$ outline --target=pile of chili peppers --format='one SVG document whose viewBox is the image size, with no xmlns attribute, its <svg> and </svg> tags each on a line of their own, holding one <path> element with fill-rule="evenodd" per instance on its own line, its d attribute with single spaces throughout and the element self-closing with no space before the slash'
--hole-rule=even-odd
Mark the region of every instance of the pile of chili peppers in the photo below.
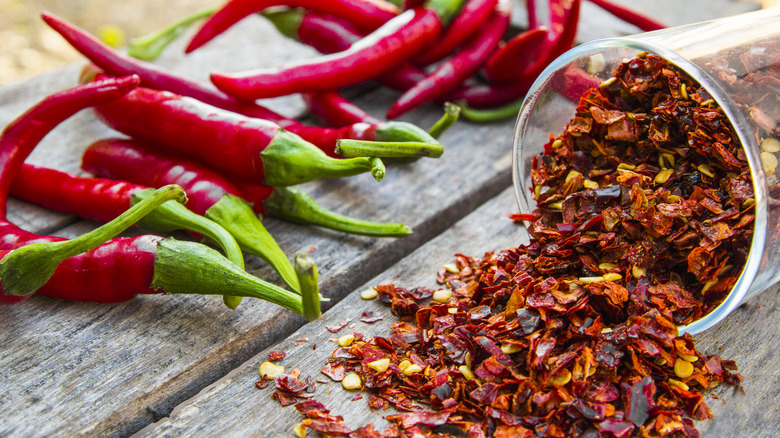
<svg viewBox="0 0 780 438">
<path fill-rule="evenodd" d="M 336 349 L 321 372 L 335 380 L 355 372 L 370 394 L 368 405 L 373 409 L 396 408 L 403 412 L 385 417 L 392 425 L 380 433 L 370 425 L 354 430 L 312 398 L 295 404 L 304 417 L 300 429 L 311 428 L 329 436 L 376 437 L 388 436 L 549 437 L 592 436 L 618 437 L 659 436 L 698 437 L 694 421 L 712 418 L 702 392 L 719 384 L 740 385 L 735 362 L 698 352 L 690 334 L 679 335 L 677 327 L 703 316 L 721 301 L 739 276 L 749 249 L 754 213 L 752 182 L 745 154 L 727 117 L 704 89 L 674 66 L 654 55 L 642 53 L 618 66 L 614 76 L 581 96 L 576 113 L 562 133 L 551 137 L 532 169 L 532 179 L 538 207 L 533 215 L 517 215 L 514 219 L 529 221 L 530 244 L 475 258 L 457 254 L 455 266 L 439 271 L 438 282 L 453 290 L 453 300 L 436 302 L 435 291 L 422 287 L 410 290 L 392 285 L 376 286 L 380 300 L 399 318 L 386 336 L 356 336 L 353 344 Z"/>
<path fill-rule="evenodd" d="M 163 30 L 131 42 L 130 53 L 145 60 L 154 59 L 167 45 L 200 19 L 208 17 L 187 45 L 187 54 L 198 49 L 246 17 L 259 12 L 267 18 L 285 35 L 313 48 L 326 55 L 276 67 L 231 74 L 212 73 L 211 79 L 216 88 L 242 102 L 296 93 L 315 94 L 332 92 L 339 88 L 371 80 L 402 93 L 385 114 L 392 120 L 427 102 L 455 102 L 467 109 L 465 116 L 474 121 L 489 121 L 516 115 L 516 111 L 504 111 L 505 107 L 514 108 L 538 75 L 548 64 L 574 45 L 582 0 L 548 0 L 549 20 L 545 23 L 537 17 L 535 0 L 525 1 L 528 18 L 527 27 L 521 31 L 510 28 L 512 5 L 511 0 L 414 0 L 399 2 L 376 0 L 342 0 L 322 2 L 305 0 L 229 0 L 220 8 L 198 11 Z M 588 0 L 597 6 L 644 31 L 655 30 L 665 27 L 656 20 L 607 0 Z M 328 115 L 325 121 L 335 128 L 343 128 L 350 123 Z"/>
<path fill-rule="evenodd" d="M 214 242 L 223 250 L 227 259 L 205 246 L 190 246 L 154 236 L 128 240 L 126 245 L 70 262 L 70 269 L 78 269 L 79 264 L 91 264 L 72 276 L 69 287 L 55 277 L 50 288 L 45 280 L 54 274 L 40 275 L 44 282 L 20 291 L 10 287 L 9 266 L 15 266 L 22 252 L 18 251 L 3 264 L 4 301 L 15 302 L 40 289 L 42 293 L 70 299 L 107 302 L 126 300 L 138 293 L 223 293 L 225 304 L 234 309 L 243 296 L 261 297 L 314 319 L 320 312 L 310 309 L 319 293 L 303 273 L 313 269 L 296 269 L 266 229 L 256 213 L 272 215 L 293 222 L 315 224 L 350 233 L 383 237 L 408 235 L 412 230 L 402 224 L 373 222 L 346 217 L 327 210 L 291 186 L 325 177 L 344 177 L 370 171 L 376 180 L 382 180 L 385 170 L 381 157 L 417 158 L 423 156 L 438 157 L 444 151 L 436 138 L 457 120 L 457 111 L 449 108 L 430 133 L 406 122 L 382 122 L 356 111 L 351 125 L 340 129 L 310 127 L 277 114 L 252 102 L 243 102 L 170 71 L 119 53 L 79 28 L 51 14 L 43 13 L 43 20 L 92 61 L 80 79 L 88 84 L 45 99 L 4 131 L 6 170 L 3 174 L 3 197 L 10 192 L 28 201 L 93 220 L 109 222 L 129 208 L 143 211 L 143 227 L 163 232 L 181 229 Z M 83 177 L 41 167 L 21 164 L 24 158 L 47 132 L 74 112 L 92 106 L 102 121 L 133 139 L 104 139 L 87 148 L 82 167 L 99 177 Z M 285 290 L 255 278 L 244 271 L 243 251 L 267 260 L 291 290 Z M 189 201 L 185 207 L 159 202 L 161 195 L 151 189 L 173 184 L 185 187 Z M 131 282 L 113 290 L 109 266 L 146 270 L 137 284 Z M 196 281 L 184 272 L 199 266 L 185 257 L 200 257 L 213 275 L 206 281 Z M 11 224 L 3 241 L 13 249 L 33 238 L 13 236 L 17 231 Z M 118 251 L 136 259 L 105 264 L 110 253 Z M 324 105 L 339 105 L 338 96 L 315 98 Z M 143 257 L 130 249 L 134 245 L 142 246 Z M 118 82 L 123 86 L 114 86 L 115 77 L 133 77 Z M 90 249 L 83 245 L 57 245 L 72 248 Z M 40 114 L 55 114 L 42 122 Z M 150 204 L 163 204 L 151 212 Z M 317 143 L 310 143 L 296 131 Z M 31 276 L 20 272 L 19 279 Z M 92 239 L 91 248 L 100 243 Z"/>
<path fill-rule="evenodd" d="M 299 287 L 292 292 L 252 276 L 243 270 L 243 260 L 234 240 L 216 224 L 200 228 L 216 238 L 231 259 L 204 245 L 151 235 L 123 238 L 113 238 L 128 227 L 162 208 L 166 211 L 175 211 L 175 207 L 167 206 L 169 199 L 184 203 L 187 197 L 181 187 L 172 184 L 156 191 L 139 190 L 131 185 L 103 181 L 97 186 L 87 185 L 90 189 L 123 199 L 133 191 L 145 193 L 133 206 L 125 205 L 118 208 L 116 203 L 87 205 L 74 201 L 75 208 L 91 210 L 111 222 L 72 240 L 29 233 L 6 220 L 6 199 L 17 175 L 24 173 L 23 162 L 42 138 L 63 121 L 83 109 L 121 99 L 138 87 L 139 78 L 134 76 L 95 81 L 53 94 L 39 102 L 3 129 L 0 138 L 0 221 L 2 238 L 0 245 L 0 304 L 17 303 L 35 294 L 80 301 L 113 302 L 128 300 L 140 293 L 220 294 L 224 296 L 226 303 L 236 305 L 242 297 L 260 298 L 279 305 L 313 320 L 320 316 L 319 291 L 316 285 L 316 270 L 309 259 L 301 258 L 296 272 Z M 70 207 L 69 189 L 80 186 L 70 176 L 55 174 L 56 178 L 41 182 L 63 182 L 67 186 L 51 188 L 64 196 L 56 202 Z"/>
</svg>

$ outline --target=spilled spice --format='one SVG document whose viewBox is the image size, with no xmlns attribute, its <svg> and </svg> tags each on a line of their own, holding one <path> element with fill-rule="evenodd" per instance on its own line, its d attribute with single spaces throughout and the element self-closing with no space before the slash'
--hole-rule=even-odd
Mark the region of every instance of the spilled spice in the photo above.
<svg viewBox="0 0 780 438">
<path fill-rule="evenodd" d="M 517 219 L 530 220 L 531 243 L 475 259 L 458 253 L 455 265 L 439 272 L 437 280 L 454 292 L 447 303 L 432 302 L 433 289 L 376 286 L 380 299 L 398 318 L 386 336 L 358 336 L 351 344 L 335 350 L 322 371 L 335 380 L 347 373 L 357 373 L 370 394 L 368 402 L 372 410 L 395 406 L 401 413 L 387 416 L 392 426 L 378 432 L 370 425 L 354 430 L 316 401 L 308 400 L 295 405 L 305 418 L 300 426 L 335 436 L 368 437 L 400 436 L 535 437 L 605 436 L 610 437 L 663 436 L 699 436 L 693 421 L 712 418 L 702 392 L 721 384 L 740 385 L 735 362 L 698 352 L 690 335 L 679 336 L 677 327 L 703 317 L 723 300 L 744 267 L 753 231 L 754 210 L 753 189 L 746 157 L 724 113 L 698 84 L 672 65 L 654 55 L 644 54 L 622 63 L 613 78 L 582 94 L 576 114 L 562 134 L 552 137 L 531 171 L 538 210 Z"/>
</svg>

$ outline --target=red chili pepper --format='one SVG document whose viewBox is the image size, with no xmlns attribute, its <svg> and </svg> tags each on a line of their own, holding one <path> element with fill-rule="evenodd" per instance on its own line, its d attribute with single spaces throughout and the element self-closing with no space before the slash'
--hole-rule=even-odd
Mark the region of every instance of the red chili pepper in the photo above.
<svg viewBox="0 0 780 438">
<path fill-rule="evenodd" d="M 536 49 L 545 55 L 538 60 L 537 64 L 526 69 L 526 74 L 516 77 L 512 81 L 502 84 L 483 84 L 469 85 L 457 90 L 448 96 L 448 99 L 455 101 L 464 101 L 470 106 L 476 108 L 491 108 L 508 104 L 522 97 L 528 90 L 539 73 L 553 60 L 572 47 L 576 33 L 581 0 L 550 0 L 550 29 L 547 35 L 547 39 Z"/>
<path fill-rule="evenodd" d="M 575 40 L 579 18 L 579 13 L 581 4 L 581 0 L 550 0 L 549 4 L 550 22 L 550 29 L 546 42 L 542 45 L 542 49 L 546 51 L 547 56 L 541 59 L 538 65 L 533 71 L 539 72 L 551 62 L 566 51 L 572 48 Z"/>
<path fill-rule="evenodd" d="M 13 182 L 11 194 L 29 202 L 66 214 L 75 214 L 83 218 L 103 222 L 110 222 L 133 206 L 155 194 L 154 189 L 126 182 L 99 178 L 80 177 L 56 170 L 28 164 L 24 164 Z M 184 230 L 199 234 L 216 242 L 223 250 L 227 259 L 243 269 L 244 261 L 241 249 L 231 234 L 216 223 L 194 213 L 178 203 L 166 202 L 141 219 L 136 225 L 159 232 L 171 232 L 177 230 Z M 241 297 L 224 296 L 224 300 L 227 307 L 234 308 L 241 302 Z"/>
<path fill-rule="evenodd" d="M 522 76 L 513 81 L 499 84 L 473 84 L 467 85 L 456 90 L 447 96 L 448 99 L 457 102 L 465 102 L 469 107 L 478 108 L 494 108 L 512 103 L 523 97 L 530 88 L 536 77 Z"/>
<path fill-rule="evenodd" d="M 430 65 L 447 57 L 454 53 L 459 46 L 473 36 L 480 28 L 491 16 L 497 4 L 498 0 L 469 0 L 463 5 L 462 9 L 439 39 L 424 51 L 413 58 L 412 62 L 417 65 L 424 66 Z"/>
<path fill-rule="evenodd" d="M 54 16 L 44 13 L 43 17 L 46 22 L 66 39 L 71 45 L 110 75 L 121 75 L 137 73 L 145 85 L 155 89 L 168 91 L 193 98 L 225 110 L 251 117 L 269 120 L 294 133 L 305 136 L 305 138 L 332 155 L 337 140 L 351 135 L 358 139 L 374 140 L 373 130 L 361 125 L 340 131 L 330 130 L 318 127 L 309 127 L 294 119 L 285 117 L 252 102 L 239 102 L 230 97 L 196 82 L 179 76 L 158 66 L 128 57 L 112 49 L 81 29 Z M 379 130 L 385 133 L 379 137 L 385 141 L 407 141 L 430 142 L 430 138 L 420 129 L 408 122 L 401 125 L 387 125 Z"/>
<path fill-rule="evenodd" d="M 207 163 L 212 167 L 228 174 L 266 184 L 277 186 L 293 185 L 324 177 L 350 176 L 377 169 L 369 158 L 335 159 L 327 156 L 315 146 L 269 121 L 246 117 L 225 111 L 190 98 L 146 88 L 139 88 L 110 104 L 96 107 L 98 116 L 111 127 L 132 137 L 146 140 L 186 157 Z"/>
<path fill-rule="evenodd" d="M 57 170 L 24 163 L 14 181 L 11 190 L 11 194 L 21 199 L 52 210 L 100 222 L 109 222 L 140 201 L 147 198 L 154 190 L 149 187 L 119 180 L 78 176 Z M 188 230 L 205 236 L 217 242 L 228 258 L 242 268 L 244 264 L 240 250 L 234 238 L 220 226 L 176 203 L 167 203 L 148 215 L 139 222 L 139 226 L 161 232 L 170 232 L 176 230 Z M 198 198 L 188 196 L 188 206 Z"/>
<path fill-rule="evenodd" d="M 148 187 L 156 187 L 172 184 L 180 185 L 188 195 L 189 202 L 185 206 L 196 214 L 201 215 L 218 224 L 234 237 L 239 247 L 247 253 L 258 256 L 269 264 L 292 290 L 299 292 L 300 288 L 293 267 L 284 252 L 246 202 L 239 198 L 240 192 L 224 178 L 204 166 L 160 153 L 156 153 L 133 140 L 119 139 L 108 139 L 95 142 L 86 149 L 82 158 L 82 169 L 101 177 L 128 181 Z M 203 178 L 206 173 L 211 179 Z"/>
<path fill-rule="evenodd" d="M 665 28 L 666 26 L 650 17 L 633 10 L 629 8 L 612 2 L 607 0 L 588 0 L 592 3 L 630 24 L 634 25 L 644 31 L 652 31 Z"/>
<path fill-rule="evenodd" d="M 403 224 L 369 222 L 341 216 L 322 208 L 307 196 L 297 191 L 271 187 L 242 181 L 240 188 L 218 173 L 193 161 L 155 151 L 138 141 L 118 139 L 100 140 L 88 147 L 82 159 L 82 169 L 100 176 L 125 180 L 151 187 L 178 184 L 185 188 L 191 201 L 185 204 L 195 212 L 217 222 L 233 234 L 241 247 L 247 252 L 257 255 L 268 261 L 267 257 L 263 255 L 262 239 L 257 236 L 259 230 L 266 233 L 262 224 L 252 211 L 297 223 L 315 224 L 346 232 L 380 237 L 401 236 L 411 233 L 410 229 Z M 237 197 L 248 199 L 248 203 Z"/>
<path fill-rule="evenodd" d="M 492 15 L 487 21 L 483 23 L 479 30 L 457 54 L 447 61 L 442 63 L 425 79 L 404 93 L 387 112 L 387 117 L 393 119 L 424 103 L 441 97 L 454 90 L 467 79 L 475 74 L 498 44 L 509 26 L 511 15 L 511 0 L 499 0 L 496 4 Z"/>
<path fill-rule="evenodd" d="M 284 34 L 314 48 L 324 54 L 329 54 L 348 50 L 353 43 L 364 37 L 351 23 L 333 16 L 325 15 L 310 11 L 287 10 L 266 13 L 265 16 Z M 427 76 L 425 71 L 408 62 L 404 62 L 379 75 L 375 79 L 383 85 L 394 90 L 405 91 Z"/>
<path fill-rule="evenodd" d="M 526 0 L 525 2 L 527 15 L 528 19 L 528 29 L 535 29 L 539 27 L 538 22 L 538 18 L 536 12 L 536 0 Z"/>
<path fill-rule="evenodd" d="M 425 47 L 432 43 L 439 34 L 443 26 L 443 20 L 435 10 L 430 8 L 420 8 L 404 12 L 386 23 L 380 28 L 353 44 L 348 50 L 271 69 L 262 69 L 235 74 L 226 74 L 212 73 L 211 80 L 215 86 L 230 95 L 242 100 L 251 100 L 267 97 L 273 97 L 306 91 L 323 91 L 357 83 L 373 78 L 380 74 L 409 59 Z M 457 2 L 463 0 L 451 0 Z"/>
<path fill-rule="evenodd" d="M 62 121 L 84 108 L 120 97 L 138 84 L 138 78 L 133 77 L 93 82 L 49 96 L 8 125 L 0 136 L 0 233 L 4 237 L 0 243 L 0 251 L 8 251 L 0 262 L 0 276 L 3 286 L 2 303 L 16 302 L 36 291 L 44 295 L 81 301 L 115 302 L 129 299 L 139 293 L 154 293 L 158 292 L 247 296 L 265 299 L 301 314 L 307 309 L 301 297 L 250 275 L 215 251 L 194 242 L 181 242 L 149 235 L 114 239 L 88 252 L 81 252 L 58 263 L 61 253 L 53 257 L 34 257 L 32 262 L 41 266 L 40 272 L 16 268 L 9 276 L 10 261 L 39 248 L 31 244 L 39 242 L 65 242 L 62 238 L 37 235 L 18 228 L 6 220 L 6 199 L 13 181 L 25 159 L 41 139 Z M 172 187 L 165 192 L 183 194 L 180 188 Z M 147 201 L 141 201 L 145 209 L 151 204 Z"/>
<path fill-rule="evenodd" d="M 535 28 L 519 34 L 511 39 L 504 45 L 493 53 L 486 62 L 484 68 L 485 77 L 492 83 L 513 81 L 522 76 L 531 75 L 536 76 L 539 72 L 533 69 L 538 69 L 539 59 L 545 57 L 544 48 L 542 43 L 547 39 L 548 28 Z"/>
<path fill-rule="evenodd" d="M 327 92 L 305 93 L 302 96 L 309 110 L 329 126 L 334 127 L 341 127 L 358 123 L 363 123 L 376 124 L 382 121 L 372 116 L 356 105 L 344 98 L 336 91 L 325 91 Z"/>
<path fill-rule="evenodd" d="M 273 6 L 284 6 L 314 10 L 346 19 L 364 31 L 370 32 L 380 27 L 399 14 L 399 9 L 390 3 L 380 0 L 326 0 L 231 0 L 223 6 L 205 22 L 193 37 L 184 52 L 189 53 L 200 47 L 244 18 Z"/>
</svg>

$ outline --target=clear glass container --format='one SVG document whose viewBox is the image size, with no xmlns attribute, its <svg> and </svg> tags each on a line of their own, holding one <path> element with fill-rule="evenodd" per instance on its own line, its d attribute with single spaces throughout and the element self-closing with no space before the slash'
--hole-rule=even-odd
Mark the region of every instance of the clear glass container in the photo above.
<svg viewBox="0 0 780 438">
<path fill-rule="evenodd" d="M 633 59 L 640 52 L 649 52 L 666 59 L 680 68 L 701 84 L 724 110 L 733 125 L 746 153 L 752 176 L 756 203 L 753 240 L 745 267 L 730 293 L 720 305 L 698 320 L 680 328 L 680 332 L 697 333 L 715 325 L 741 304 L 780 281 L 780 167 L 777 163 L 780 158 L 780 47 L 780 6 L 755 12 L 722 19 L 625 37 L 593 41 L 576 47 L 558 58 L 540 75 L 528 93 L 519 115 L 515 131 L 513 174 L 515 193 L 522 214 L 534 211 L 530 173 L 533 157 L 541 154 L 551 134 L 560 134 L 575 113 L 577 98 L 586 89 L 611 77 L 616 67 L 625 59 Z M 750 74 L 760 74 L 764 79 L 757 83 L 743 81 Z"/>
</svg>

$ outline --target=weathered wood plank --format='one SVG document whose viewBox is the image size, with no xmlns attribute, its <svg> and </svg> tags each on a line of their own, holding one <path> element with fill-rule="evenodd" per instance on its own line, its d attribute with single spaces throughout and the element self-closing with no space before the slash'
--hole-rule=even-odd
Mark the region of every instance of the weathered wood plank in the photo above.
<svg viewBox="0 0 780 438">
<path fill-rule="evenodd" d="M 19 305 L 0 309 L 6 328 L 0 335 L 5 354 L 0 360 L 0 378 L 4 391 L 0 392 L 0 435 L 27 436 L 70 435 L 127 435 L 169 413 L 176 405 L 235 368 L 237 377 L 246 370 L 239 365 L 296 330 L 304 321 L 265 303 L 246 300 L 236 312 L 226 311 L 215 297 L 140 297 L 127 303 L 112 305 L 79 304 L 34 297 Z M 509 175 L 512 122 L 485 126 L 459 124 L 443 138 L 447 151 L 440 160 L 422 160 L 407 166 L 390 166 L 386 180 L 378 185 L 369 176 L 318 182 L 302 186 L 325 206 L 339 212 L 374 220 L 403 221 L 414 227 L 415 234 L 403 239 L 375 239 L 358 237 L 266 220 L 267 226 L 288 253 L 312 248 L 320 269 L 323 293 L 334 298 L 333 304 L 509 185 Z M 186 59 L 171 52 L 159 62 L 193 77 L 205 79 L 209 70 L 236 70 L 274 64 L 286 59 L 308 56 L 312 53 L 280 37 L 263 20 L 253 19 Z M 58 129 L 32 156 L 30 161 L 76 172 L 81 150 L 92 141 L 112 133 L 85 112 Z M 493 248 L 505 247 L 489 223 L 455 227 L 450 235 L 470 242 L 468 247 L 459 240 L 457 247 L 428 247 L 427 258 L 408 258 L 418 272 L 403 279 L 411 285 L 431 280 L 431 266 L 438 266 L 455 251 L 479 253 L 487 243 Z M 0 90 L 0 127 L 4 125 L 32 103 L 56 90 L 75 84 L 75 74 L 81 66 L 72 66 L 55 73 Z M 49 231 L 73 222 L 71 217 L 54 215 L 18 202 L 11 204 L 11 219 L 34 231 Z M 228 431 L 259 430 L 251 427 L 266 413 L 250 410 L 228 397 L 209 407 L 207 415 L 224 416 L 233 424 Z M 358 101 L 371 112 L 380 116 L 396 95 L 378 90 Z M 286 114 L 295 115 L 303 109 L 297 97 L 268 101 L 269 106 Z M 427 128 L 439 116 L 435 108 L 427 107 L 406 117 Z M 204 420 L 194 402 L 177 411 L 173 421 L 189 416 L 197 423 Z M 248 270 L 263 278 L 276 278 L 255 258 L 248 259 Z M 81 222 L 57 233 L 68 237 L 95 226 Z M 503 214 L 515 209 L 506 192 L 500 199 Z M 218 393 L 226 381 L 221 381 L 205 392 Z M 250 395 L 257 396 L 251 387 L 254 377 L 246 374 Z M 386 281 L 406 272 L 390 270 Z M 222 432 L 216 427 L 202 432 L 217 435 Z M 341 307 L 335 313 L 352 311 Z"/>
<path fill-rule="evenodd" d="M 511 190 L 506 191 L 348 296 L 317 321 L 307 324 L 286 339 L 270 347 L 174 410 L 170 417 L 146 428 L 135 436 L 141 437 L 218 436 L 286 436 L 302 418 L 293 407 L 283 408 L 271 397 L 273 385 L 263 390 L 256 389 L 253 383 L 259 379 L 258 368 L 272 350 L 286 350 L 287 356 L 279 363 L 289 371 L 297 367 L 304 377 L 323 378 L 329 382 L 318 385 L 314 396 L 336 415 L 343 415 L 348 425 L 354 428 L 373 423 L 379 431 L 388 425 L 383 417 L 395 411 L 372 412 L 367 405 L 368 391 L 361 400 L 351 401 L 357 391 L 347 391 L 321 374 L 320 370 L 336 346 L 334 338 L 357 331 L 367 336 L 389 336 L 388 328 L 395 320 L 388 308 L 377 301 L 363 301 L 358 292 L 366 287 L 392 283 L 409 288 L 420 286 L 437 287 L 434 274 L 443 264 L 451 262 L 454 253 L 481 256 L 484 252 L 513 247 L 525 241 L 525 230 L 507 219 L 507 213 L 516 208 Z M 780 318 L 780 296 L 776 287 L 736 311 L 715 328 L 694 337 L 700 350 L 736 360 L 745 379 L 742 392 L 725 386 L 715 389 L 707 399 L 715 419 L 698 423 L 704 437 L 747 436 L 777 436 L 780 432 L 777 392 L 780 388 L 780 374 L 775 366 L 780 333 L 775 322 Z M 385 319 L 373 324 L 359 322 L 363 310 L 379 311 Z M 337 325 L 349 318 L 351 324 L 334 334 L 326 330 L 326 325 Z"/>
<path fill-rule="evenodd" d="M 77 304 L 35 297 L 16 306 L 0 309 L 0 316 L 8 326 L 1 336 L 7 353 L 0 361 L 5 391 L 0 396 L 0 434 L 31 435 L 68 434 L 128 434 L 170 412 L 174 406 L 302 324 L 303 319 L 268 304 L 247 300 L 235 313 L 223 309 L 216 297 L 140 297 L 128 303 L 113 305 Z M 348 236 L 339 233 L 266 220 L 267 226 L 289 254 L 314 248 L 313 255 L 320 267 L 322 292 L 336 302 L 350 291 L 384 269 L 510 184 L 512 120 L 501 124 L 478 127 L 462 124 L 456 126 L 442 138 L 448 150 L 440 160 L 425 159 L 405 166 L 389 166 L 385 181 L 377 184 L 369 175 L 307 184 L 301 187 L 327 207 L 344 214 L 378 221 L 402 221 L 413 227 L 416 233 L 403 239 L 382 239 Z M 72 171 L 77 168 L 80 147 L 111 132 L 86 112 L 64 126 L 41 147 L 37 162 Z M 11 218 L 39 230 L 58 226 L 53 218 L 40 219 L 41 210 L 19 211 L 15 209 Z M 369 110 L 380 115 L 395 97 L 389 92 L 374 92 L 359 102 Z M 423 127 L 431 126 L 440 112 L 431 106 L 409 115 Z M 276 278 L 255 258 L 248 259 L 248 270 L 264 278 Z M 69 236 L 89 228 L 94 224 L 80 223 L 58 234 Z M 189 73 L 189 61 L 202 67 L 206 60 L 189 60 L 178 67 Z M 235 56 L 235 52 L 215 54 L 211 61 Z M 26 421 L 34 417 L 48 420 L 41 423 Z M 55 90 L 41 86 L 40 95 Z M 3 110 L 5 121 L 12 116 Z"/>
</svg>

